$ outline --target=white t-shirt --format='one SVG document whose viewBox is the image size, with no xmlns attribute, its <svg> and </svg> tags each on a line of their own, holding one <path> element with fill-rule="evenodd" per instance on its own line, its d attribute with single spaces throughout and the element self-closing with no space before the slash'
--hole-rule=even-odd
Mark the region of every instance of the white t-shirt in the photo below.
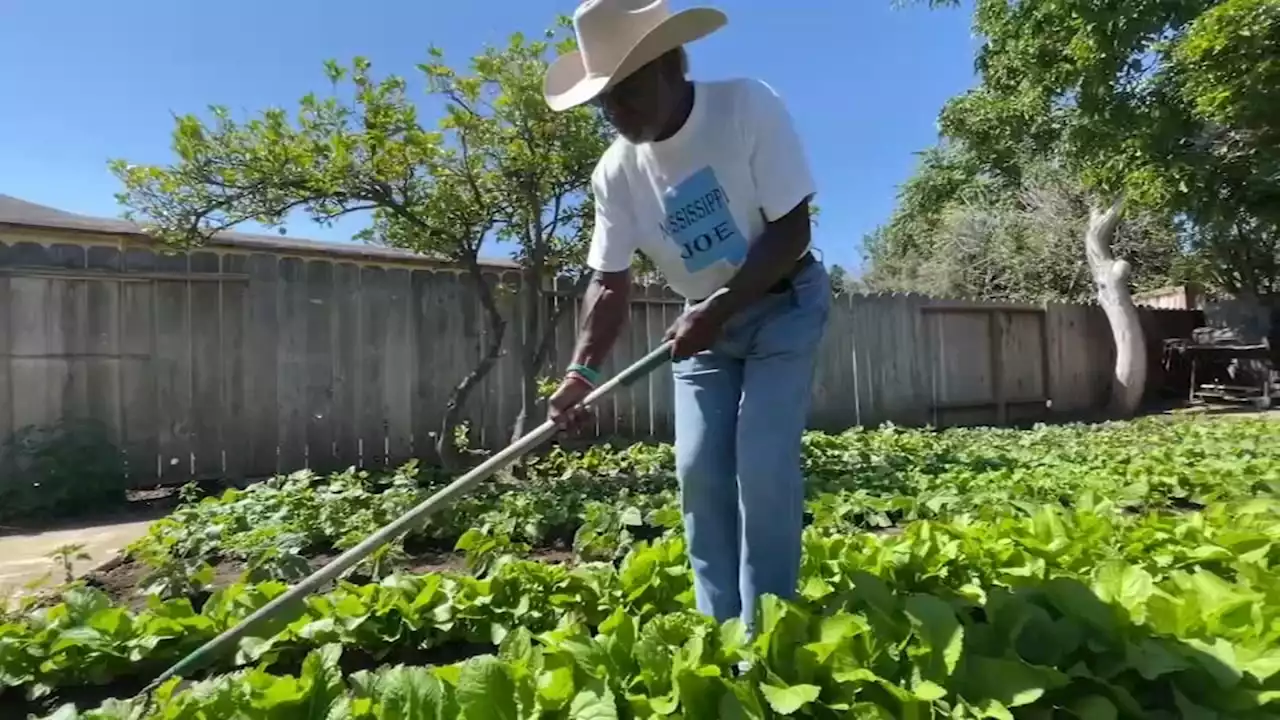
<svg viewBox="0 0 1280 720">
<path fill-rule="evenodd" d="M 685 124 L 675 135 L 661 142 L 634 144 L 619 136 L 599 161 L 592 178 L 595 206 L 595 223 L 587 264 L 596 271 L 616 272 L 628 269 L 637 250 L 651 259 L 675 291 L 691 300 L 705 299 L 729 281 L 746 258 L 748 247 L 762 234 L 767 222 L 779 219 L 816 192 L 806 155 L 786 107 L 770 86 L 756 79 L 695 83 L 695 104 Z"/>
</svg>

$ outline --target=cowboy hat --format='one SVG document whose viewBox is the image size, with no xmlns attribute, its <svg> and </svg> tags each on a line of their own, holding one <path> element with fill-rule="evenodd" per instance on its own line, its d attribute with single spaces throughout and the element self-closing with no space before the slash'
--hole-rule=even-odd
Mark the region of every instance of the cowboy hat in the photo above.
<svg viewBox="0 0 1280 720">
<path fill-rule="evenodd" d="M 586 0 L 574 11 L 573 22 L 579 49 L 561 56 L 551 64 L 544 79 L 544 98 L 553 111 L 562 111 L 587 103 L 643 66 L 669 51 L 708 35 L 726 24 L 728 18 L 720 10 L 709 8 L 694 8 L 672 13 L 667 0 Z"/>
</svg>

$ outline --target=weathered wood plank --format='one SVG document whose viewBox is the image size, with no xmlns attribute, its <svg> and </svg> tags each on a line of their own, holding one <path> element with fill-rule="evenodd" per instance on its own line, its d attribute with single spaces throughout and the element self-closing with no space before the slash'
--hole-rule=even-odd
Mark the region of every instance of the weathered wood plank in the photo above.
<svg viewBox="0 0 1280 720">
<path fill-rule="evenodd" d="M 362 466 L 369 468 L 382 468 L 386 466 L 387 451 L 386 446 L 387 433 L 384 397 L 386 392 L 385 367 L 387 324 L 386 308 L 388 293 L 385 270 L 377 267 L 362 267 L 361 272 L 361 310 L 360 355 L 361 371 L 360 426 Z"/>
<path fill-rule="evenodd" d="M 1043 375 L 1044 362 L 1042 342 L 1042 328 L 1045 321 L 1044 314 L 1014 313 L 1005 315 L 1002 337 L 1001 357 L 1004 373 L 1004 390 L 1007 401 L 1011 403 L 1020 403 L 1032 401 L 1043 401 L 1047 396 L 1045 392 L 1045 379 Z"/>
<path fill-rule="evenodd" d="M 459 310 L 465 282 L 458 273 L 434 273 L 429 280 L 432 303 L 421 324 L 424 356 L 439 384 L 439 417 L 436 422 L 438 434 L 449 401 L 455 388 L 461 383 L 470 368 L 465 363 L 464 349 L 460 346 L 465 342 L 465 314 Z M 443 442 L 450 442 L 450 438 L 444 438 Z"/>
<path fill-rule="evenodd" d="M 875 298 L 871 296 L 860 296 L 851 299 L 846 327 L 851 340 L 850 363 L 852 370 L 852 400 L 856 425 L 875 426 L 881 422 L 876 410 L 877 390 L 874 378 L 876 367 L 874 351 L 875 347 L 874 329 L 875 309 Z"/>
<path fill-rule="evenodd" d="M 192 418 L 192 373 L 189 283 L 178 281 L 160 281 L 155 284 L 155 351 L 156 393 L 161 479 L 166 482 L 182 482 L 190 479 L 193 471 Z M 188 256 L 184 254 L 159 255 L 156 260 L 157 270 L 177 273 L 186 271 Z"/>
<path fill-rule="evenodd" d="M 628 407 L 631 414 L 631 435 L 633 439 L 640 440 L 652 438 L 654 433 L 650 395 L 651 379 L 646 377 L 640 382 L 635 383 L 629 390 Z M 652 306 L 646 303 L 632 303 L 626 331 L 629 335 L 631 353 L 637 358 L 647 353 L 655 346 L 650 343 L 648 318 Z M 647 295 L 647 289 L 639 288 L 632 293 L 642 297 Z"/>
<path fill-rule="evenodd" d="M 467 401 L 466 414 L 471 433 L 471 441 L 477 447 L 501 447 L 503 440 L 497 438 L 490 421 L 493 417 L 495 392 L 494 375 L 499 374 L 500 365 L 513 360 L 519 361 L 517 356 L 500 357 L 497 362 L 476 385 Z M 462 354 L 459 365 L 469 370 L 475 366 L 489 349 L 489 341 L 493 336 L 493 329 L 489 324 L 489 315 L 485 313 L 479 290 L 474 283 L 467 283 L 462 285 L 467 299 L 463 301 L 463 315 L 467 319 L 466 330 L 467 341 L 460 348 Z M 494 295 L 500 310 L 508 320 L 506 332 L 503 336 L 503 343 L 509 337 L 517 337 L 524 343 L 524 323 L 518 322 L 519 315 L 504 305 L 507 301 L 498 292 L 497 273 L 486 272 L 483 279 Z"/>
<path fill-rule="evenodd" d="M 993 391 L 990 330 L 987 312 L 956 312 L 937 312 L 940 341 L 937 355 L 940 369 L 941 406 L 964 404 L 970 405 L 993 403 Z"/>
<path fill-rule="evenodd" d="M 1052 410 L 1055 414 L 1072 415 L 1086 411 L 1092 404 L 1091 398 L 1095 391 L 1097 373 L 1091 361 L 1089 307 L 1051 303 L 1046 306 L 1046 320 L 1049 324 L 1050 369 L 1051 375 L 1049 382 Z"/>
<path fill-rule="evenodd" d="M 455 282 L 450 284 L 451 297 L 450 306 L 456 310 L 448 315 L 448 330 L 443 333 L 436 350 L 448 359 L 455 384 L 459 382 L 474 369 L 485 350 L 484 341 L 488 332 L 487 317 L 482 313 L 474 282 L 469 275 L 454 276 Z M 461 417 L 468 427 L 468 442 L 474 447 L 482 447 L 485 410 L 484 386 L 482 382 L 473 387 L 462 408 Z M 508 324 L 506 332 L 519 334 L 518 328 Z M 443 338 L 458 339 L 455 344 Z"/>
<path fill-rule="evenodd" d="M 130 481 L 135 487 L 149 487 L 159 480 L 159 458 L 155 347 L 155 288 L 153 282 L 122 284 L 119 318 L 122 356 L 120 374 L 123 440 Z"/>
<path fill-rule="evenodd" d="M 220 283 L 191 283 L 189 287 L 192 372 L 192 446 L 195 477 L 203 479 L 215 479 L 224 476 L 223 457 L 223 430 L 226 407 L 223 402 L 222 320 L 222 296 Z M 199 253 L 192 256 L 192 272 L 209 272 L 209 262 L 211 257 L 214 273 L 218 268 L 218 257 L 209 253 Z"/>
<path fill-rule="evenodd" d="M 499 447 L 509 442 L 514 424 L 520 412 L 522 397 L 523 374 L 521 358 L 525 348 L 525 303 L 517 291 L 519 284 L 519 274 L 488 273 L 499 311 L 507 321 L 501 344 L 501 355 L 482 384 L 481 396 L 473 401 L 483 405 L 482 428 L 478 428 L 480 440 L 486 447 Z M 476 316 L 481 328 L 481 338 L 477 351 L 476 360 L 487 350 L 493 329 L 478 293 L 476 299 Z"/>
<path fill-rule="evenodd" d="M 606 437 L 614 437 L 625 439 L 634 437 L 634 423 L 631 412 L 633 404 L 633 393 L 631 387 L 621 387 L 603 401 L 609 409 L 608 416 L 612 420 L 605 433 Z M 641 357 L 633 345 L 630 335 L 630 317 L 623 316 L 623 325 L 605 368 L 604 377 L 613 377 Z"/>
<path fill-rule="evenodd" d="M 654 409 L 655 431 L 659 439 L 669 442 L 674 439 L 674 387 L 672 367 L 668 364 L 655 370 L 649 377 L 653 390 L 651 403 Z M 651 330 L 650 339 L 658 343 L 668 329 L 673 325 L 683 310 L 681 303 L 667 302 L 660 305 L 661 312 L 651 316 Z M 652 329 L 655 323 L 657 327 L 656 331 Z"/>
<path fill-rule="evenodd" d="M 551 369 L 552 376 L 559 383 L 563 379 L 566 369 L 573 359 L 577 340 L 580 305 L 581 299 L 569 297 L 559 297 L 556 301 L 568 303 L 557 324 L 555 362 Z M 572 442 L 578 442 L 595 434 L 594 423 L 588 423 L 583 426 L 563 433 L 559 436 Z"/>
<path fill-rule="evenodd" d="M 249 418 L 246 402 L 246 390 L 250 369 L 247 342 L 249 314 L 247 281 L 229 280 L 221 283 L 221 307 L 219 315 L 221 344 L 219 358 L 221 369 L 221 418 L 222 454 L 226 477 L 232 480 L 246 479 L 251 451 L 247 429 Z M 248 270 L 248 255 L 229 252 L 220 258 L 223 274 L 245 275 Z"/>
<path fill-rule="evenodd" d="M 445 376 L 445 370 L 435 349 L 440 340 L 439 325 L 441 317 L 452 310 L 445 305 L 440 292 L 440 274 L 416 269 L 412 274 L 411 283 L 414 300 L 411 321 L 414 327 L 415 363 L 411 405 L 415 455 L 425 462 L 438 462 L 435 445 L 443 410 L 444 402 L 451 379 Z"/>
<path fill-rule="evenodd" d="M 332 263 L 321 260 L 306 262 L 304 279 L 307 302 L 303 310 L 305 317 L 305 358 L 304 367 L 305 389 L 304 402 L 305 439 L 308 467 L 319 472 L 330 472 L 337 469 L 338 463 L 335 456 L 334 431 L 336 423 L 334 374 L 334 269 Z"/>
<path fill-rule="evenodd" d="M 51 358 L 47 369 L 53 375 L 45 375 L 48 382 L 62 384 L 61 420 L 80 424 L 89 420 L 88 386 L 89 382 L 89 360 L 87 356 L 88 326 L 88 282 L 83 280 L 54 281 L 51 285 L 51 293 L 58 295 L 59 317 L 49 316 L 49 320 L 56 323 L 56 329 L 52 327 L 50 332 L 60 336 L 61 357 L 57 359 Z M 83 248 L 80 248 L 79 259 L 83 263 Z M 75 257 L 75 253 L 64 251 L 64 255 Z"/>
<path fill-rule="evenodd" d="M 55 308 L 52 290 L 53 281 L 23 277 L 13 277 L 10 281 L 10 360 L 12 423 L 14 430 L 35 426 L 46 426 L 57 421 L 61 412 L 61 397 L 53 398 L 54 387 L 48 376 L 49 365 L 57 360 L 50 358 L 60 352 L 50 332 L 50 325 L 61 313 L 52 314 Z"/>
<path fill-rule="evenodd" d="M 245 408 L 248 449 L 245 473 L 250 477 L 265 477 L 281 472 L 278 453 L 278 365 L 279 325 L 278 310 L 279 258 L 268 253 L 255 253 L 248 258 L 249 283 L 246 298 L 247 321 L 245 338 L 246 348 Z"/>
<path fill-rule="evenodd" d="M 121 283 L 105 281 L 87 282 L 86 312 L 87 316 L 85 346 L 87 373 L 87 417 L 102 425 L 110 441 L 123 451 L 122 389 L 121 374 L 123 360 L 121 356 Z M 109 250 L 116 254 L 115 262 L 120 262 L 115 248 L 91 248 L 91 250 Z M 100 254 L 96 259 L 105 262 Z"/>
<path fill-rule="evenodd" d="M 383 395 L 384 411 L 387 427 L 387 462 L 393 467 L 398 467 L 413 457 L 412 388 L 412 375 L 415 367 L 415 347 L 410 312 L 412 301 L 411 275 L 408 270 L 397 268 L 388 270 L 386 274 L 387 295 L 385 312 L 386 318 L 386 344 Z"/>
<path fill-rule="evenodd" d="M 307 320 L 309 300 L 304 261 L 298 258 L 286 257 L 280 259 L 278 288 L 279 346 L 277 361 L 278 423 L 278 437 L 281 471 L 286 473 L 305 468 L 307 464 Z"/>
<path fill-rule="evenodd" d="M 333 421 L 334 460 L 340 469 L 360 465 L 359 439 L 359 385 L 360 375 L 359 356 L 364 351 L 357 341 L 360 337 L 360 269 L 354 263 L 341 263 L 334 266 L 333 283 L 333 301 L 331 305 L 333 328 L 332 336 L 333 382 Z"/>
<path fill-rule="evenodd" d="M 836 430 L 841 416 L 857 417 L 857 397 L 853 382 L 852 346 L 839 328 L 849 320 L 851 300 L 846 294 L 833 297 L 826 330 L 818 350 L 819 357 L 815 373 L 815 381 L 811 390 L 810 426 L 826 430 Z"/>
<path fill-rule="evenodd" d="M 996 422 L 1001 425 L 1007 423 L 1008 409 L 1006 397 L 1006 367 L 1004 353 L 1006 340 L 1007 314 L 996 310 L 988 315 L 988 330 L 990 346 L 991 377 L 993 402 L 995 406 Z"/>
</svg>

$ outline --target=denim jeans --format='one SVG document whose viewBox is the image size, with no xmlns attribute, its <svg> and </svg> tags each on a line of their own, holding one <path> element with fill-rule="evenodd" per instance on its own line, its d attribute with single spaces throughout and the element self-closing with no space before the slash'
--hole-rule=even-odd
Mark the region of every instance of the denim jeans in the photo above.
<svg viewBox="0 0 1280 720">
<path fill-rule="evenodd" d="M 729 321 L 714 348 L 674 363 L 675 413 L 675 454 L 688 551 L 693 570 L 697 608 L 722 622 L 737 616 L 752 628 L 759 596 L 766 593 L 788 598 L 795 593 L 800 563 L 804 492 L 800 453 L 802 434 L 806 426 L 817 351 L 827 323 L 831 299 L 829 276 L 821 263 L 812 263 L 793 279 L 791 290 L 767 296 Z"/>
</svg>

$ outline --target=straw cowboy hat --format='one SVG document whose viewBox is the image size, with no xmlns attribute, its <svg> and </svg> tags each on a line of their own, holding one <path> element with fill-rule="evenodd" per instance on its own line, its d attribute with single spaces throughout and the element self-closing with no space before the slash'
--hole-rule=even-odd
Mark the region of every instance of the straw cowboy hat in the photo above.
<svg viewBox="0 0 1280 720">
<path fill-rule="evenodd" d="M 574 11 L 573 22 L 579 50 L 560 56 L 550 66 L 544 79 L 544 97 L 552 110 L 561 111 L 590 102 L 607 89 L 666 52 L 711 34 L 726 24 L 727 18 L 723 12 L 710 8 L 694 8 L 672 13 L 667 0 L 586 0 Z"/>
</svg>

